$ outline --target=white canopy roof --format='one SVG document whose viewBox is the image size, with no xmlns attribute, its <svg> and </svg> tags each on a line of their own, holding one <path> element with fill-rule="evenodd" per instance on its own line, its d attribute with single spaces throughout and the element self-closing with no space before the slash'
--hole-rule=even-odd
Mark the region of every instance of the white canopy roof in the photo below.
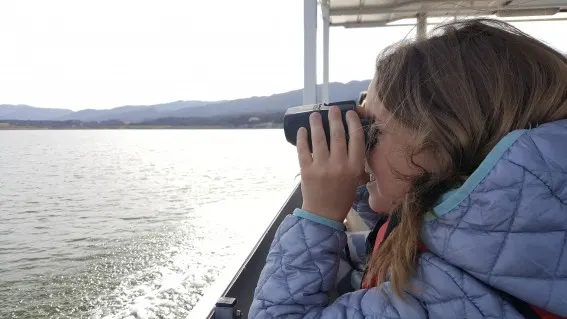
<svg viewBox="0 0 567 319">
<path fill-rule="evenodd" d="M 424 37 L 427 29 L 427 22 L 428 18 L 444 20 L 455 17 L 492 16 L 511 22 L 516 21 L 536 21 L 567 20 L 567 0 L 304 0 L 304 80 L 303 103 L 308 104 L 320 102 L 328 102 L 329 62 L 329 35 L 331 26 L 356 27 L 381 27 L 398 25 L 405 25 L 401 21 L 411 19 L 406 25 L 416 25 L 416 37 Z M 320 6 L 322 12 L 323 20 L 323 82 L 321 96 L 317 96 L 317 80 L 316 75 L 317 11 Z"/>
<path fill-rule="evenodd" d="M 454 0 L 450 1 L 444 0 L 321 0 L 321 5 L 328 8 L 330 26 L 360 27 L 365 26 L 381 26 L 404 19 L 415 18 L 419 13 L 423 13 L 430 17 L 444 17 L 451 18 L 455 16 L 484 16 L 493 15 L 502 17 L 550 16 L 560 12 L 567 12 L 567 0 L 468 0 L 464 1 Z"/>
</svg>

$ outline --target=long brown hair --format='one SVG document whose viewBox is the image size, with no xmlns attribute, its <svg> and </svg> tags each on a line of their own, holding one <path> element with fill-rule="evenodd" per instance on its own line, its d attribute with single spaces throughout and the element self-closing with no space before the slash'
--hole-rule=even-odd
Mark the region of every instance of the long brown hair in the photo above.
<svg viewBox="0 0 567 319">
<path fill-rule="evenodd" d="M 371 88 L 396 120 L 420 136 L 420 145 L 409 154 L 410 158 L 421 152 L 435 154 L 443 169 L 439 172 L 429 172 L 422 168 L 418 176 L 399 176 L 411 180 L 409 191 L 392 213 L 399 215 L 400 223 L 371 257 L 368 263 L 368 276 L 377 280 L 375 285 L 389 278 L 396 293 L 402 297 L 402 289 L 412 289 L 407 285 L 414 272 L 420 235 L 424 217 L 443 193 L 452 188 L 457 187 L 475 170 L 498 141 L 511 131 L 533 127 L 545 123 L 567 118 L 567 59 L 558 52 L 502 21 L 486 19 L 471 19 L 451 23 L 437 27 L 427 39 L 397 44 L 387 49 L 378 57 L 375 77 Z"/>
</svg>

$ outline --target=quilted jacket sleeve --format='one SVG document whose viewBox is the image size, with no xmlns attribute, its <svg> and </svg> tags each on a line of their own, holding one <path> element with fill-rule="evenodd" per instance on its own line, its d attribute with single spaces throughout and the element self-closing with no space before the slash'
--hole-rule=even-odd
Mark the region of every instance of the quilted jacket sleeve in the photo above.
<svg viewBox="0 0 567 319">
<path fill-rule="evenodd" d="M 407 294 L 405 302 L 395 297 L 387 284 L 368 290 L 359 290 L 342 296 L 329 305 L 329 293 L 334 287 L 339 261 L 339 253 L 344 247 L 346 240 L 344 232 L 295 216 L 287 216 L 278 229 L 256 288 L 253 302 L 250 309 L 249 318 L 416 318 L 426 318 L 425 312 L 418 300 Z"/>
</svg>

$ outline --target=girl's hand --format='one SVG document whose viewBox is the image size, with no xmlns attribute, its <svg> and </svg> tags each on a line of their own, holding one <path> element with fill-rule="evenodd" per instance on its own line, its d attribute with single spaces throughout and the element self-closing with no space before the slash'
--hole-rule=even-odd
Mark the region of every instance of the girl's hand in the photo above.
<svg viewBox="0 0 567 319">
<path fill-rule="evenodd" d="M 301 187 L 303 198 L 303 209 L 310 212 L 342 223 L 349 211 L 355 199 L 356 188 L 364 172 L 365 150 L 364 138 L 361 123 L 359 117 L 355 111 L 349 111 L 346 116 L 349 135 L 349 142 L 347 146 L 344 128 L 339 108 L 335 106 L 329 109 L 330 139 L 330 152 L 327 144 L 320 114 L 316 113 L 311 114 L 310 121 L 313 155 L 310 152 L 308 142 L 307 130 L 303 127 L 298 130 L 297 141 L 297 149 L 301 174 Z"/>
</svg>

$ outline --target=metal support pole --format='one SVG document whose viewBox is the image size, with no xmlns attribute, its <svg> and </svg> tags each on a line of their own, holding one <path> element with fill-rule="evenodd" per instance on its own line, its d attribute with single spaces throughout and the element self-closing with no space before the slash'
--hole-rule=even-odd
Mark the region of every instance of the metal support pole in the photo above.
<svg viewBox="0 0 567 319">
<path fill-rule="evenodd" d="M 317 103 L 317 96 L 316 59 L 316 47 L 317 35 L 316 31 L 317 25 L 317 0 L 304 0 L 304 80 L 303 103 L 306 104 L 312 104 Z"/>
<path fill-rule="evenodd" d="M 329 37 L 330 33 L 329 8 L 326 4 L 322 4 L 323 28 L 323 75 L 322 98 L 322 103 L 329 103 Z"/>
<path fill-rule="evenodd" d="M 426 13 L 422 12 L 421 12 L 417 14 L 417 28 L 416 33 L 417 39 L 421 39 L 420 40 L 425 38 L 427 33 L 427 17 Z"/>
</svg>

